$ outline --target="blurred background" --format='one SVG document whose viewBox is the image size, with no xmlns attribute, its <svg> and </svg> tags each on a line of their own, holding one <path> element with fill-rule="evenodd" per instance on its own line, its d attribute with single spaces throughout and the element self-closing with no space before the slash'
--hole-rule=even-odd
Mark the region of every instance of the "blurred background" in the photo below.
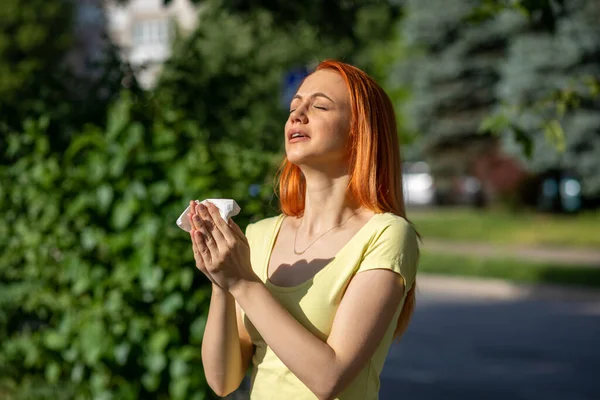
<svg viewBox="0 0 600 400">
<path fill-rule="evenodd" d="M 337 58 L 363 68 L 386 89 L 396 108 L 403 158 L 403 180 L 408 216 L 423 237 L 417 308 L 412 325 L 400 343 L 394 344 L 381 377 L 381 399 L 599 399 L 600 391 L 600 115 L 600 3 L 596 0 L 303 0 L 3 0 L 0 15 L 0 399 L 216 399 L 205 381 L 199 352 L 211 293 L 208 281 L 195 269 L 188 237 L 174 223 L 191 198 L 235 198 L 243 210 L 236 220 L 240 226 L 278 213 L 277 197 L 273 193 L 274 172 L 283 154 L 283 130 L 289 102 L 301 80 L 324 58 Z M 247 399 L 248 381 L 229 398 Z"/>
</svg>

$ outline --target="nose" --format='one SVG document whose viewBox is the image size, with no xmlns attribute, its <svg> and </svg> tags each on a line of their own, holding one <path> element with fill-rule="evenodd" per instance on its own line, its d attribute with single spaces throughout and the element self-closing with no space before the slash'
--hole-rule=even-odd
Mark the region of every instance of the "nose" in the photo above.
<svg viewBox="0 0 600 400">
<path fill-rule="evenodd" d="M 291 123 L 303 123 L 303 124 L 307 123 L 308 119 L 306 113 L 305 107 L 302 105 L 303 106 L 299 106 L 291 113 L 289 118 Z"/>
</svg>

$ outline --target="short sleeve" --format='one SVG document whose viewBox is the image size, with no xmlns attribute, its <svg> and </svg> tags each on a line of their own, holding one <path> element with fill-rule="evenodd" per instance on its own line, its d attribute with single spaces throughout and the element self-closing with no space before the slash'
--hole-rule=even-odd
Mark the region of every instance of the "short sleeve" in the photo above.
<svg viewBox="0 0 600 400">
<path fill-rule="evenodd" d="M 417 236 L 413 227 L 405 220 L 399 217 L 390 222 L 376 233 L 368 245 L 356 272 L 357 273 L 374 269 L 389 269 L 401 275 L 405 281 L 405 293 L 413 286 L 416 276 L 419 254 L 419 250 Z"/>
</svg>

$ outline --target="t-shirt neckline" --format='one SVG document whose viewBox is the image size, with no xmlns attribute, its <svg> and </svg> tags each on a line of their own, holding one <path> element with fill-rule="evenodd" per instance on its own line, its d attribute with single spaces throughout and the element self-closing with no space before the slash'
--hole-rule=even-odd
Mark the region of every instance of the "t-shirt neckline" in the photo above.
<svg viewBox="0 0 600 400">
<path fill-rule="evenodd" d="M 312 277 L 297 285 L 291 286 L 280 286 L 272 283 L 268 277 L 268 268 L 274 248 L 275 243 L 280 231 L 282 223 L 286 215 L 282 213 L 278 217 L 274 226 L 267 250 L 268 253 L 262 269 L 263 278 L 265 285 L 274 290 L 282 292 L 292 292 L 301 289 L 322 274 L 349 248 L 351 243 L 357 239 L 378 216 L 387 213 L 375 213 L 344 245 L 335 255 L 333 259 L 320 270 Z"/>
</svg>

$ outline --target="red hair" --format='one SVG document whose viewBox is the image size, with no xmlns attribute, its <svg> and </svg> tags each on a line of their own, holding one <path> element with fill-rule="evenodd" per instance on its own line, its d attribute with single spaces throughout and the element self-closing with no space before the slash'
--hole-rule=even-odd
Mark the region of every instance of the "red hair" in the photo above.
<svg viewBox="0 0 600 400">
<path fill-rule="evenodd" d="M 325 60 L 317 66 L 316 71 L 328 69 L 338 72 L 344 80 L 349 90 L 352 114 L 351 126 L 349 135 L 348 152 L 350 182 L 348 188 L 361 206 L 377 213 L 390 212 L 406 219 L 402 187 L 401 162 L 396 120 L 393 105 L 387 94 L 371 77 L 356 67 L 334 60 Z M 300 168 L 284 157 L 277 174 L 276 188 L 279 196 L 281 210 L 285 215 L 300 216 L 304 211 L 306 183 Z M 406 330 L 415 305 L 415 283 L 407 294 L 393 337 L 398 337 Z"/>
</svg>

